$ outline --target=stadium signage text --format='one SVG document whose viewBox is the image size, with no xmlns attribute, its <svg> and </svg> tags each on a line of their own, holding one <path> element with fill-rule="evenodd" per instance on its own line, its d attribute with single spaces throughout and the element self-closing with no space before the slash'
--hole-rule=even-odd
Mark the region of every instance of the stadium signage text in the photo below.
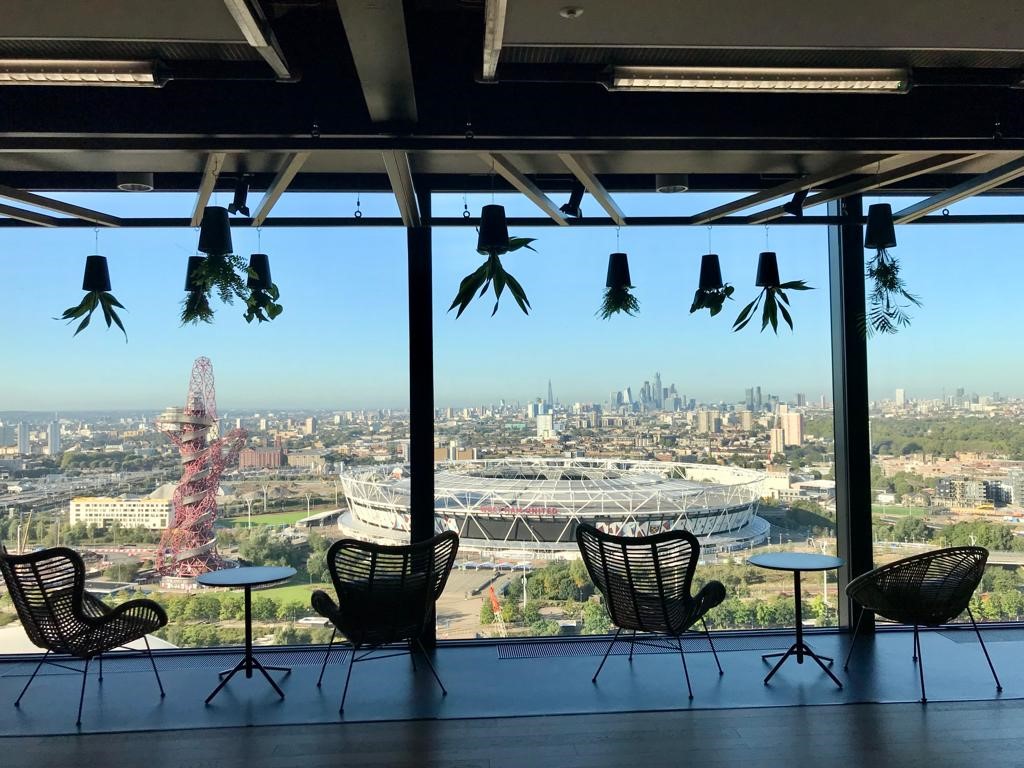
<svg viewBox="0 0 1024 768">
<path fill-rule="evenodd" d="M 482 506 L 478 510 L 483 513 L 511 514 L 532 515 L 541 515 L 554 516 L 558 514 L 558 508 L 554 507 L 524 507 L 502 506 Z"/>
</svg>

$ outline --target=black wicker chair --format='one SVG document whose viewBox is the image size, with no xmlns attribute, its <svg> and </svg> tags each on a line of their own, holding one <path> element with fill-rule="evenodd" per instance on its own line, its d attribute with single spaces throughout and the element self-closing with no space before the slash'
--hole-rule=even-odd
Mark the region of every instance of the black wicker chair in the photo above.
<svg viewBox="0 0 1024 768">
<path fill-rule="evenodd" d="M 921 703 L 927 702 L 918 626 L 936 626 L 946 623 L 966 610 L 996 683 L 996 691 L 1003 690 L 971 611 L 969 602 L 983 575 L 989 551 L 981 547 L 952 547 L 928 552 L 896 561 L 859 576 L 848 584 L 846 592 L 861 607 L 853 638 L 844 666 L 845 671 L 852 654 L 865 610 L 870 610 L 887 619 L 914 626 L 912 660 L 919 664 Z"/>
<path fill-rule="evenodd" d="M 719 581 L 710 581 L 693 597 L 690 592 L 700 550 L 699 542 L 693 534 L 682 529 L 639 538 L 621 537 L 604 533 L 590 525 L 582 524 L 577 527 L 576 538 L 585 564 L 592 581 L 604 597 L 608 612 L 617 629 L 592 680 L 594 684 L 614 644 L 623 629 L 632 630 L 629 658 L 631 662 L 635 643 L 678 650 L 681 656 L 689 697 L 693 698 L 681 636 L 700 620 L 721 676 L 722 670 L 704 618 L 705 614 L 725 599 L 725 588 Z M 672 637 L 675 643 L 668 646 L 636 638 L 637 631 Z"/>
<path fill-rule="evenodd" d="M 402 546 L 388 546 L 347 539 L 338 541 L 328 550 L 327 561 L 338 599 L 337 605 L 323 590 L 314 592 L 311 599 L 313 610 L 333 622 L 334 628 L 317 684 L 321 684 L 336 635 L 339 631 L 352 645 L 352 652 L 338 713 L 343 712 L 353 666 L 356 662 L 386 658 L 407 653 L 411 656 L 415 670 L 414 646 L 421 652 L 443 693 L 447 692 L 419 639 L 428 621 L 432 619 L 434 604 L 443 591 L 454 562 L 458 547 L 458 535 L 450 530 L 424 542 Z M 407 649 L 383 655 L 370 656 L 384 646 L 402 642 L 407 643 Z"/>
<path fill-rule="evenodd" d="M 0 568 L 23 627 L 32 643 L 46 651 L 15 703 L 16 708 L 44 663 L 83 673 L 76 725 L 81 725 L 81 714 L 90 661 L 99 660 L 99 681 L 102 682 L 102 654 L 143 638 L 162 697 L 165 695 L 146 635 L 166 625 L 167 617 L 161 606 L 148 599 L 131 600 L 112 608 L 84 590 L 85 570 L 81 557 L 71 549 L 58 547 L 23 555 L 12 555 L 0 548 Z M 79 669 L 49 660 L 51 652 L 84 660 L 84 667 Z"/>
</svg>

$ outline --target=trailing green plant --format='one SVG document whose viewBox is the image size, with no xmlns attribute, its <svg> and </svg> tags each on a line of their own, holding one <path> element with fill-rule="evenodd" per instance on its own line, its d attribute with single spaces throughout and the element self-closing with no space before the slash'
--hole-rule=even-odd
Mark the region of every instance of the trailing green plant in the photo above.
<svg viewBox="0 0 1024 768">
<path fill-rule="evenodd" d="M 117 325 L 124 335 L 127 344 L 127 334 L 122 321 L 117 313 L 115 308 L 125 309 L 123 305 L 108 291 L 88 291 L 78 305 L 69 308 L 64 311 L 60 319 L 70 322 L 82 318 L 73 335 L 77 335 L 89 325 L 93 312 L 98 308 L 102 309 L 106 324 L 109 328 L 112 323 Z"/>
<path fill-rule="evenodd" d="M 873 332 L 895 334 L 900 327 L 910 326 L 911 318 L 906 311 L 909 305 L 901 302 L 903 300 L 920 308 L 921 302 L 918 297 L 908 292 L 900 275 L 899 261 L 883 248 L 878 248 L 876 255 L 867 263 L 866 276 L 873 284 L 869 295 L 866 330 L 869 335 Z"/>
<path fill-rule="evenodd" d="M 281 314 L 283 308 L 277 301 L 279 297 L 279 290 L 275 283 L 271 283 L 269 289 L 265 289 L 257 287 L 252 288 L 246 300 L 247 309 L 244 316 L 247 323 L 251 323 L 254 318 L 260 322 L 271 321 Z M 254 276 L 254 271 L 249 269 L 250 276 Z"/>
<path fill-rule="evenodd" d="M 520 283 L 509 273 L 504 268 L 497 250 L 488 251 L 478 249 L 478 253 L 488 257 L 478 269 L 463 278 L 457 293 L 448 311 L 458 307 L 457 318 L 462 314 L 474 298 L 482 297 L 493 284 L 495 302 L 491 315 L 497 312 L 502 294 L 506 288 L 515 300 L 524 314 L 528 314 L 531 305 Z M 508 237 L 507 253 L 524 248 L 536 250 L 530 245 L 536 238 Z"/>
<path fill-rule="evenodd" d="M 199 322 L 212 323 L 214 314 L 209 302 L 209 293 L 204 289 L 198 288 L 188 292 L 182 303 L 181 324 L 183 325 L 187 323 L 198 324 Z"/>
<path fill-rule="evenodd" d="M 721 288 L 707 289 L 698 288 L 695 293 L 693 302 L 690 308 L 690 314 L 694 313 L 702 309 L 707 309 L 712 317 L 720 313 L 723 308 L 726 299 L 730 299 L 734 291 L 734 287 L 728 284 L 724 284 Z"/>
<path fill-rule="evenodd" d="M 801 280 L 797 280 L 779 284 L 764 286 L 756 298 L 742 309 L 734 322 L 733 331 L 743 330 L 754 316 L 759 305 L 763 302 L 761 332 L 770 324 L 774 332 L 777 333 L 779 313 L 792 330 L 793 323 L 789 308 L 789 299 L 784 291 L 791 290 L 802 291 L 814 289 Z"/>
<path fill-rule="evenodd" d="M 608 319 L 614 314 L 622 312 L 634 317 L 639 311 L 639 300 L 631 293 L 632 285 L 617 285 L 615 286 L 607 287 L 600 308 L 596 314 L 603 319 Z"/>
</svg>

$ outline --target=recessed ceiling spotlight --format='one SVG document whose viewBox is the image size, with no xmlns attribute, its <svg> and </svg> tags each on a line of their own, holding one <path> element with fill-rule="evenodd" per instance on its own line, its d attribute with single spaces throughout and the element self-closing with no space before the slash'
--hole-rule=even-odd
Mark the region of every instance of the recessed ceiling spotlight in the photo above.
<svg viewBox="0 0 1024 768">
<path fill-rule="evenodd" d="M 129 172 L 116 174 L 117 188 L 122 191 L 131 192 L 148 192 L 154 190 L 154 178 L 152 172 Z"/>
<path fill-rule="evenodd" d="M 688 174 L 680 173 L 672 174 L 656 174 L 656 182 L 655 187 L 657 192 L 662 193 L 673 193 L 684 192 L 689 189 L 689 179 Z"/>
<path fill-rule="evenodd" d="M 577 19 L 583 14 L 584 10 L 582 7 L 576 6 L 567 6 L 560 9 L 559 14 L 563 19 Z"/>
</svg>

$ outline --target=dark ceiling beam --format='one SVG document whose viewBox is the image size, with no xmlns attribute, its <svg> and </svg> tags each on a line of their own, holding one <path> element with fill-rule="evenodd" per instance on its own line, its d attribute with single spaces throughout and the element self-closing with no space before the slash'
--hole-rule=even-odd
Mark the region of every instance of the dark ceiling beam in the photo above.
<svg viewBox="0 0 1024 768">
<path fill-rule="evenodd" d="M 372 122 L 417 123 L 418 117 L 403 2 L 399 0 L 336 0 L 369 114 Z"/>
<path fill-rule="evenodd" d="M 899 211 L 892 216 L 895 224 L 909 223 L 926 215 L 931 212 L 994 188 L 1024 175 L 1024 156 L 990 171 L 967 180 L 955 186 Z"/>
<path fill-rule="evenodd" d="M 270 26 L 262 14 L 257 2 L 254 7 L 246 0 L 222 0 L 250 46 L 254 48 L 275 73 L 278 79 L 289 80 L 294 78 L 285 60 L 283 52 Z"/>
<path fill-rule="evenodd" d="M 190 222 L 191 227 L 199 227 L 203 217 L 203 213 L 215 188 L 221 170 L 227 155 L 222 152 L 213 152 L 207 155 L 200 183 L 197 192 L 197 196 Z"/>
<path fill-rule="evenodd" d="M 768 189 L 757 192 L 744 198 L 721 205 L 698 214 L 694 218 L 695 224 L 708 224 L 720 218 L 773 199 L 791 195 L 797 192 L 810 189 L 850 174 L 863 171 L 867 168 L 875 166 L 887 157 L 883 155 L 863 155 L 837 163 L 828 170 L 814 174 L 810 174 Z"/>
<path fill-rule="evenodd" d="M 485 23 L 483 49 L 482 74 L 482 80 L 491 81 L 495 79 L 496 71 L 503 43 L 505 20 L 507 9 L 507 0 L 485 0 Z"/>
<path fill-rule="evenodd" d="M 0 204 L 0 215 L 2 215 L 18 221 L 45 227 L 55 227 L 60 226 L 60 220 L 40 213 Z"/>
<path fill-rule="evenodd" d="M 525 196 L 558 224 L 566 225 L 567 221 L 557 205 L 530 179 L 524 174 L 504 155 L 495 153 L 489 154 L 485 153 L 480 155 L 481 159 L 495 172 L 502 176 L 506 181 Z"/>
<path fill-rule="evenodd" d="M 875 176 L 868 176 L 846 184 L 830 188 L 807 198 L 803 203 L 803 208 L 809 208 L 852 195 L 880 188 L 924 174 L 930 173 L 980 157 L 987 153 L 945 153 L 928 158 L 915 160 L 911 157 L 905 156 L 897 159 L 899 165 Z M 749 216 L 752 224 L 763 223 L 780 218 L 787 213 L 782 205 Z"/>
<path fill-rule="evenodd" d="M 59 201 L 19 189 L 0 184 L 0 197 L 87 221 L 97 225 L 115 227 L 121 225 L 118 217 Z"/>
<path fill-rule="evenodd" d="M 298 152 L 287 156 L 274 180 L 266 191 L 255 212 L 252 219 L 252 225 L 258 227 L 263 225 L 277 201 L 286 190 L 294 177 L 299 171 L 309 156 L 310 152 Z"/>
<path fill-rule="evenodd" d="M 560 153 L 559 157 L 566 166 L 608 214 L 611 219 L 619 226 L 626 225 L 625 216 L 598 178 L 581 164 L 580 160 L 570 153 Z"/>
<path fill-rule="evenodd" d="M 421 226 L 421 219 L 416 192 L 414 187 L 408 155 L 400 151 L 384 151 L 382 155 L 387 174 L 398 205 L 403 224 L 408 228 L 413 228 Z"/>
</svg>

